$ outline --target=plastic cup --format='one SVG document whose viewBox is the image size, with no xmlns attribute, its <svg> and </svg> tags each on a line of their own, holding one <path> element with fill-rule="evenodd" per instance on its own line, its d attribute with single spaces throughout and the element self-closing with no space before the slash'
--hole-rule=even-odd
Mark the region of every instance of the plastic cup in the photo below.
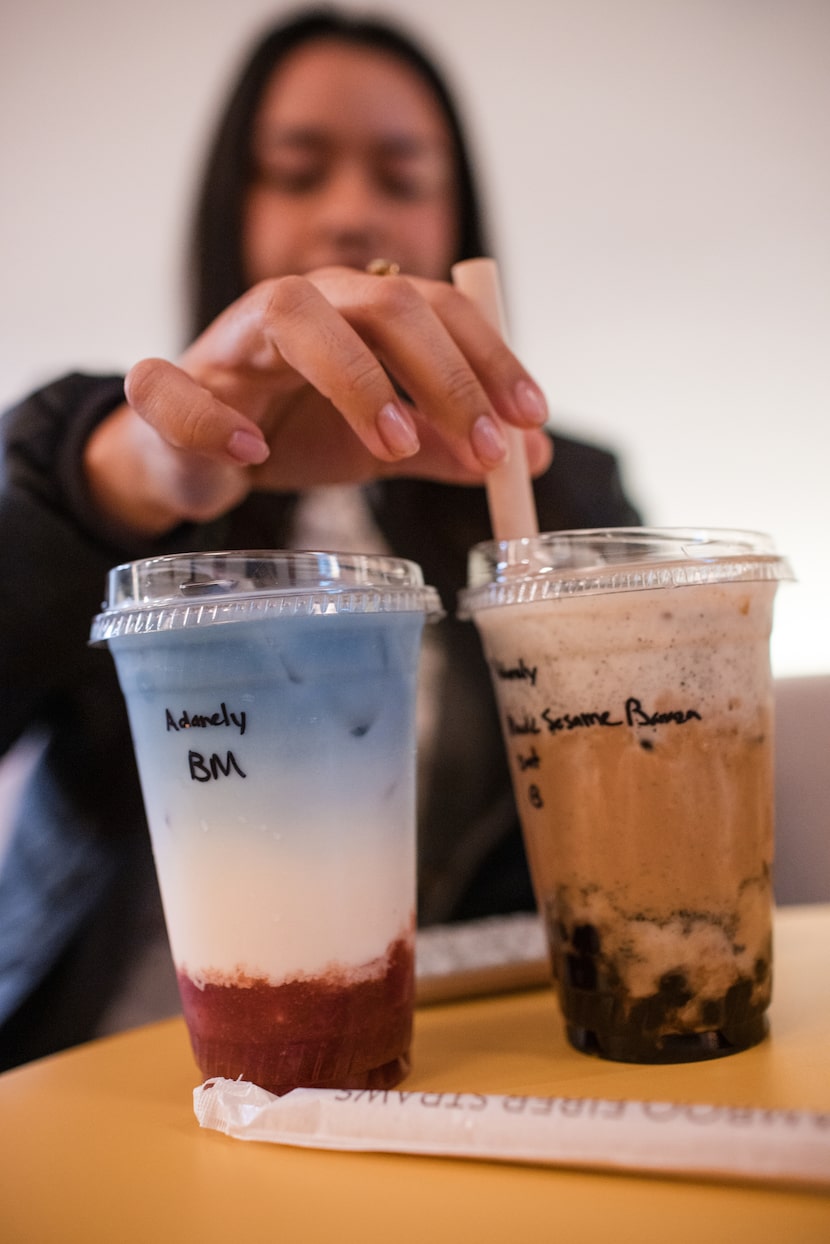
<svg viewBox="0 0 830 1244">
<path fill-rule="evenodd" d="M 626 1062 L 675 1063 L 716 1057 L 754 1045 L 765 1036 L 770 996 L 773 834 L 773 703 L 768 651 L 777 582 L 793 575 L 765 536 L 733 531 L 617 529 L 544 534 L 532 539 L 482 544 L 472 550 L 460 609 L 477 624 L 491 672 L 538 904 L 545 923 L 557 991 L 570 1043 L 579 1050 Z"/>
<path fill-rule="evenodd" d="M 437 594 L 424 584 L 419 566 L 400 559 L 327 553 L 272 551 L 186 554 L 122 565 L 109 572 L 107 601 L 92 625 L 92 641 L 109 645 L 125 697 L 183 1010 L 197 1064 L 205 1077 L 241 1078 L 280 1094 L 296 1086 L 390 1087 L 408 1071 L 413 1005 L 416 880 L 415 831 L 415 693 L 422 624 L 441 613 Z"/>
</svg>

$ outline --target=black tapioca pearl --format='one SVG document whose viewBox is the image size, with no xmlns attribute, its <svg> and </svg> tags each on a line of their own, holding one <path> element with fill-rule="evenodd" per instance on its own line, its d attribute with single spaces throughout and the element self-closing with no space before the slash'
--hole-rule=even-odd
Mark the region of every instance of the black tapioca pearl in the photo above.
<svg viewBox="0 0 830 1244">
<path fill-rule="evenodd" d="M 685 1006 L 693 996 L 693 992 L 689 987 L 688 982 L 684 974 L 680 972 L 667 972 L 662 975 L 658 982 L 659 997 L 664 1001 L 667 1008 L 675 1009 Z"/>
<path fill-rule="evenodd" d="M 720 1025 L 722 1017 L 722 1004 L 720 1000 L 705 1000 L 701 1008 L 701 1019 L 703 1024 L 709 1028 L 714 1028 Z"/>
<path fill-rule="evenodd" d="M 574 927 L 572 938 L 572 944 L 577 951 L 583 954 L 597 954 L 600 949 L 600 938 L 595 926 L 589 923 L 584 923 Z"/>
<path fill-rule="evenodd" d="M 368 734 L 370 728 L 370 724 L 360 724 L 350 728 L 350 734 L 356 738 L 361 738 Z"/>
<path fill-rule="evenodd" d="M 650 751 L 654 750 L 654 744 L 651 740 L 645 739 L 641 739 L 639 744 L 641 748 L 646 751 Z"/>
<path fill-rule="evenodd" d="M 565 958 L 566 977 L 568 984 L 575 988 L 592 991 L 596 989 L 597 983 L 596 967 L 592 959 L 583 955 L 567 954 Z"/>
<path fill-rule="evenodd" d="M 761 983 L 767 980 L 770 973 L 770 969 L 768 960 L 762 957 L 758 957 L 755 962 L 753 973 L 754 979 L 757 983 Z"/>
<path fill-rule="evenodd" d="M 728 989 L 724 999 L 724 1005 L 725 1019 L 727 1023 L 733 1023 L 741 1020 L 751 1009 L 751 998 L 753 990 L 753 982 L 747 978 L 741 978 Z"/>
<path fill-rule="evenodd" d="M 662 1027 L 666 1023 L 667 1017 L 665 1003 L 659 994 L 653 994 L 634 1003 L 631 1007 L 629 1013 L 629 1022 L 633 1031 L 648 1032 L 654 1032 Z"/>
</svg>

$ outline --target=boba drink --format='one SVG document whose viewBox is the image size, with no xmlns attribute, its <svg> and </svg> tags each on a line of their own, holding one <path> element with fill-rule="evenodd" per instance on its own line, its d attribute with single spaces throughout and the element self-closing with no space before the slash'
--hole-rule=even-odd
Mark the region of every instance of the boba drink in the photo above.
<svg viewBox="0 0 830 1244">
<path fill-rule="evenodd" d="M 279 1094 L 297 1086 L 390 1087 L 408 1071 L 413 1004 L 415 908 L 415 688 L 422 626 L 440 612 L 436 593 L 423 585 L 418 566 L 391 558 L 277 552 L 178 556 L 118 568 L 110 574 L 110 605 L 95 621 L 92 639 L 109 643 L 128 710 L 183 1011 L 197 1062 L 204 1076 L 241 1077 Z"/>
<path fill-rule="evenodd" d="M 772 979 L 773 719 L 769 640 L 777 581 L 792 574 L 765 539 L 747 533 L 615 530 L 556 534 L 473 550 L 464 607 L 475 619 L 490 667 L 536 894 L 548 936 L 554 976 L 569 1039 L 578 1049 L 623 1061 L 676 1062 L 713 1057 L 751 1046 L 765 1037 Z"/>
</svg>

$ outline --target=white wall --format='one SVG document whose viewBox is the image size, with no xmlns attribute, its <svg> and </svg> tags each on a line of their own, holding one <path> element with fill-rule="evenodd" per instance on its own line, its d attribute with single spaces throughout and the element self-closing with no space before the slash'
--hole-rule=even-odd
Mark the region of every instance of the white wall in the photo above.
<svg viewBox="0 0 830 1244">
<path fill-rule="evenodd" d="M 830 593 L 824 551 L 830 424 L 830 2 L 823 0 L 377 0 L 374 8 L 410 19 L 443 55 L 470 112 L 495 210 L 497 245 L 504 263 L 514 344 L 545 385 L 564 429 L 613 443 L 623 455 L 629 484 L 654 524 L 746 526 L 768 530 L 793 560 L 801 582 L 780 595 L 773 652 L 777 674 L 830 671 Z M 179 344 L 179 256 L 196 159 L 223 86 L 251 36 L 281 8 L 261 0 L 29 0 L 4 9 L 0 47 L 0 273 L 0 405 L 65 368 L 123 368 L 146 353 L 174 354 Z"/>
</svg>

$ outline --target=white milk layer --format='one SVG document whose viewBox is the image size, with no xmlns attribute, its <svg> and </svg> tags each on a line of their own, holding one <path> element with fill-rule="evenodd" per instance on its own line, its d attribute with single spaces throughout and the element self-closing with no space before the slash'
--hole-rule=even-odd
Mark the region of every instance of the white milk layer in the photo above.
<svg viewBox="0 0 830 1244">
<path fill-rule="evenodd" d="M 399 837 L 393 842 L 382 832 L 368 850 L 365 837 L 343 817 L 340 822 L 340 848 L 330 842 L 328 851 L 309 853 L 285 845 L 286 834 L 276 825 L 235 836 L 229 850 L 229 835 L 195 830 L 154 848 L 175 966 L 197 982 L 242 976 L 263 978 L 274 984 L 303 975 L 319 975 L 335 967 L 357 971 L 383 958 L 391 941 L 412 934 L 414 918 L 414 854 Z"/>
</svg>

